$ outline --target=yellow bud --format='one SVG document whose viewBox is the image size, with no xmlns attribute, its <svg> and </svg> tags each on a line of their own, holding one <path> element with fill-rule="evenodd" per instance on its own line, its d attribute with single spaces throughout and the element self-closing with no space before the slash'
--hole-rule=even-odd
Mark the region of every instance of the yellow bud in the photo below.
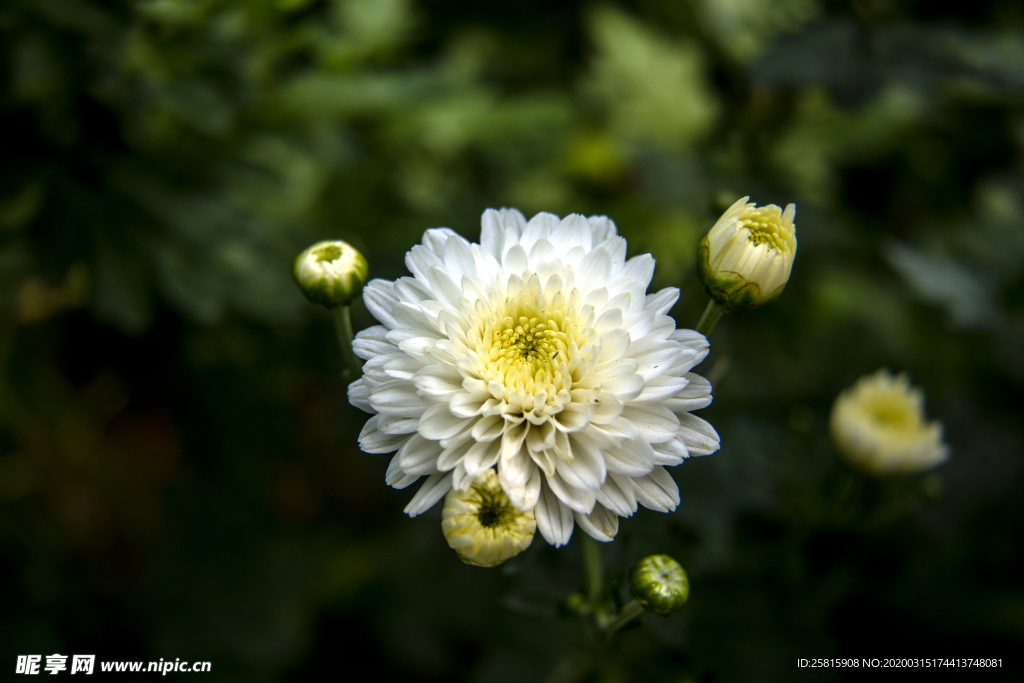
<svg viewBox="0 0 1024 683">
<path fill-rule="evenodd" d="M 308 300 L 331 309 L 348 304 L 360 293 L 367 280 L 368 274 L 368 265 L 362 254 L 348 243 L 339 240 L 320 242 L 303 251 L 296 259 L 293 270 L 294 279 Z"/>
<path fill-rule="evenodd" d="M 783 212 L 776 204 L 758 208 L 745 197 L 732 204 L 704 238 L 698 249 L 698 275 L 708 295 L 717 303 L 733 311 L 742 311 L 769 303 L 780 296 L 789 278 L 797 249 L 795 221 L 796 204 L 789 204 Z"/>
<path fill-rule="evenodd" d="M 948 457 L 948 447 L 942 442 L 942 428 L 939 422 L 927 422 L 924 413 L 924 396 L 920 389 L 912 388 L 906 375 L 895 376 L 883 369 L 869 376 L 863 377 L 837 397 L 832 410 L 830 424 L 832 439 L 841 456 L 851 465 L 869 474 L 884 475 L 922 471 L 945 461 Z"/>
<path fill-rule="evenodd" d="M 644 610 L 662 616 L 670 616 L 680 611 L 688 598 L 689 592 L 688 577 L 680 564 L 670 556 L 662 554 L 649 556 L 636 563 L 631 569 L 629 575 L 631 594 Z"/>
<path fill-rule="evenodd" d="M 449 544 L 465 563 L 486 567 L 495 566 L 520 553 L 530 545 L 535 534 L 536 524 L 533 510 L 521 511 L 515 508 L 501 487 L 495 469 L 488 469 L 478 477 L 466 492 L 452 488 L 445 497 L 442 513 L 442 529 Z"/>
</svg>

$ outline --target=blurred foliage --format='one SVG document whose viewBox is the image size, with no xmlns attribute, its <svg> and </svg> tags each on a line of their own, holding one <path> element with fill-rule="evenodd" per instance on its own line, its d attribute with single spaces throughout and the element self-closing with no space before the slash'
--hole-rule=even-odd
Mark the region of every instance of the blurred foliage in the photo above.
<svg viewBox="0 0 1024 683">
<path fill-rule="evenodd" d="M 1004 657 L 1003 671 L 962 673 L 965 680 L 1015 680 L 1022 670 L 1010 656 L 1024 641 L 1024 177 L 1024 9 L 1012 0 L 959 3 L 916 0 L 642 0 L 614 3 L 474 3 L 451 0 L 5 0 L 0 10 L 0 645 L 5 667 L 20 653 L 96 653 L 100 659 L 197 659 L 213 661 L 212 680 L 315 680 L 365 670 L 377 680 L 610 681 L 843 680 L 851 673 L 796 670 L 796 657 L 948 656 Z M 705 303 L 694 273 L 695 245 L 722 208 L 746 193 L 760 204 L 797 202 L 800 247 L 791 282 L 777 304 L 720 322 L 702 371 L 715 385 L 716 404 L 702 413 L 722 434 L 722 451 L 674 469 L 684 501 L 675 514 L 637 513 L 605 551 L 608 574 L 620 577 L 639 556 L 661 551 L 679 558 L 693 581 L 690 604 L 670 620 L 647 617 L 606 648 L 559 606 L 583 581 L 578 539 L 558 552 L 539 543 L 498 571 L 464 567 L 446 547 L 436 513 L 409 521 L 400 512 L 408 495 L 383 486 L 386 458 L 359 453 L 355 437 L 365 416 L 347 405 L 329 318 L 305 302 L 288 277 L 293 256 L 316 239 L 343 238 L 364 251 L 377 278 L 402 275 L 404 253 L 428 226 L 448 225 L 474 240 L 486 206 L 610 215 L 635 253 L 652 252 L 659 262 L 654 285 L 682 288 L 676 319 L 692 326 Z M 953 460 L 934 473 L 887 481 L 867 480 L 839 465 L 826 437 L 830 401 L 858 377 L 883 366 L 907 371 L 928 396 L 928 414 L 944 422 Z M 372 323 L 359 307 L 356 327 Z"/>
</svg>

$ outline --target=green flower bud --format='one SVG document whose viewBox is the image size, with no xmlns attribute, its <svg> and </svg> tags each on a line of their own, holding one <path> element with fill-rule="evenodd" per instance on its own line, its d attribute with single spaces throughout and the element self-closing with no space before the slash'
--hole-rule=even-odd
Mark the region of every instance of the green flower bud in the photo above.
<svg viewBox="0 0 1024 683">
<path fill-rule="evenodd" d="M 293 270 L 294 279 L 309 301 L 331 309 L 348 304 L 359 295 L 368 278 L 368 264 L 362 254 L 346 242 L 340 240 L 319 242 L 302 252 L 296 259 Z"/>
<path fill-rule="evenodd" d="M 637 562 L 630 571 L 629 578 L 631 592 L 634 598 L 646 611 L 662 616 L 670 616 L 681 610 L 689 596 L 689 584 L 687 576 L 681 565 L 668 555 L 651 555 Z"/>
<path fill-rule="evenodd" d="M 797 242 L 794 221 L 796 210 L 795 204 L 789 204 L 783 212 L 776 204 L 758 208 L 745 197 L 732 204 L 704 238 L 698 249 L 698 275 L 708 295 L 717 303 L 733 311 L 742 311 L 770 303 L 780 296 L 790 276 L 797 249 Z"/>
</svg>

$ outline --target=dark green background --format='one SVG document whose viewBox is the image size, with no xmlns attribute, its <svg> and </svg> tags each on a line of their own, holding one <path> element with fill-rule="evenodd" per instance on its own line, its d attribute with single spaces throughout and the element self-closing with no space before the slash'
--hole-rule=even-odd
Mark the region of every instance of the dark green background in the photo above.
<svg viewBox="0 0 1024 683">
<path fill-rule="evenodd" d="M 431 0 L 3 0 L 0 20 L 0 671 L 12 676 L 16 654 L 96 654 L 99 659 L 211 660 L 210 681 L 732 681 L 861 680 L 865 673 L 797 670 L 797 657 L 971 656 L 1004 658 L 1002 671 L 946 673 L 941 680 L 1015 680 L 1024 650 L 1024 164 L 1024 11 L 1018 1 L 642 0 L 627 3 Z M 305 302 L 290 280 L 291 258 L 315 239 L 344 238 L 363 251 L 376 278 L 404 275 L 403 255 L 427 227 L 448 226 L 475 241 L 487 206 L 610 215 L 635 254 L 651 252 L 658 261 L 654 287 L 679 286 L 678 322 L 692 327 L 706 300 L 693 272 L 696 243 L 725 206 L 746 193 L 760 204 L 797 202 L 799 247 L 791 281 L 778 303 L 721 321 L 701 371 L 715 383 L 715 403 L 701 413 L 722 435 L 722 451 L 673 469 L 683 501 L 672 515 L 639 511 L 604 550 L 610 578 L 649 552 L 668 552 L 683 562 L 693 582 L 690 604 L 670 620 L 648 617 L 606 648 L 558 606 L 583 580 L 578 538 L 559 551 L 539 542 L 497 571 L 464 567 L 443 542 L 437 509 L 413 521 L 400 513 L 411 492 L 390 490 L 382 482 L 388 456 L 361 454 L 355 440 L 365 416 L 347 405 L 329 315 Z M 826 434 L 829 407 L 839 391 L 882 366 L 905 372 L 926 392 L 929 416 L 942 421 L 953 458 L 933 473 L 876 482 L 839 463 Z M 361 303 L 353 310 L 357 329 L 373 323 Z"/>
</svg>

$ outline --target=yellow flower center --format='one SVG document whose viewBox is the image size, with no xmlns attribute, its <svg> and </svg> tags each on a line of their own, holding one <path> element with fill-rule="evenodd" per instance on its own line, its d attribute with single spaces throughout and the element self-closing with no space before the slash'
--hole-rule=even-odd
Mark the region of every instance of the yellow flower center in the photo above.
<svg viewBox="0 0 1024 683">
<path fill-rule="evenodd" d="M 489 530 L 496 530 L 513 524 L 518 513 L 502 490 L 494 491 L 485 485 L 476 485 L 471 488 L 474 495 L 467 501 L 478 506 L 476 517 L 481 526 Z"/>
<path fill-rule="evenodd" d="M 596 337 L 591 320 L 580 320 L 579 291 L 562 292 L 560 287 L 548 287 L 549 297 L 541 290 L 539 278 L 535 277 L 526 283 L 513 282 L 504 299 L 488 310 L 479 308 L 476 323 L 470 331 L 470 343 L 481 363 L 479 375 L 494 398 L 503 400 L 527 413 L 533 410 L 548 416 L 557 412 L 570 400 L 569 394 L 574 382 L 582 379 L 587 359 L 579 350 Z"/>
<path fill-rule="evenodd" d="M 866 411 L 873 420 L 883 427 L 896 431 L 910 430 L 916 428 L 919 421 L 916 409 L 905 400 L 903 396 L 881 395 L 875 397 L 871 403 L 866 406 Z"/>
<path fill-rule="evenodd" d="M 790 242 L 792 227 L 784 224 L 780 207 L 773 205 L 752 209 L 738 221 L 741 227 L 747 228 L 750 232 L 750 239 L 756 247 L 765 243 L 771 248 L 784 253 L 791 251 Z"/>
<path fill-rule="evenodd" d="M 505 310 L 496 311 L 494 319 L 487 324 L 491 329 L 492 339 L 489 360 L 494 370 L 509 375 L 532 375 L 535 381 L 550 381 L 557 372 L 556 366 L 560 354 L 568 354 L 569 340 L 569 321 L 565 319 L 563 312 L 546 310 L 537 311 L 532 305 L 519 302 L 506 302 Z"/>
</svg>

